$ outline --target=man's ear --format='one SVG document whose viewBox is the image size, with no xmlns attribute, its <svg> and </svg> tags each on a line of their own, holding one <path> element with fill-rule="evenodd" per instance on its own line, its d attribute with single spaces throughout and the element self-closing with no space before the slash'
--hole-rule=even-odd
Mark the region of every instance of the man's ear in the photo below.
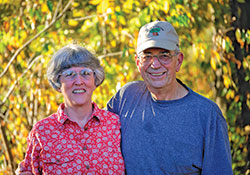
<svg viewBox="0 0 250 175">
<path fill-rule="evenodd" d="M 138 71 L 140 72 L 140 64 L 139 59 L 137 53 L 135 56 L 135 60 Z"/>
<path fill-rule="evenodd" d="M 181 52 L 176 56 L 178 56 L 176 64 L 176 72 L 180 72 L 179 71 L 183 62 L 184 57 L 182 52 Z"/>
<path fill-rule="evenodd" d="M 61 88 L 58 88 L 57 86 L 56 90 L 61 93 Z"/>
</svg>

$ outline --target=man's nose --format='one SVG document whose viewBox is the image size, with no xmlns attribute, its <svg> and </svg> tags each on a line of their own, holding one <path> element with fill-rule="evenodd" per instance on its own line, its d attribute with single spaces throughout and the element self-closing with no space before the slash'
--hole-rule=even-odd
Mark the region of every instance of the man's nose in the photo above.
<svg viewBox="0 0 250 175">
<path fill-rule="evenodd" d="M 151 67 L 155 68 L 159 68 L 161 65 L 160 60 L 159 62 L 158 56 L 154 55 L 152 59 Z"/>
</svg>

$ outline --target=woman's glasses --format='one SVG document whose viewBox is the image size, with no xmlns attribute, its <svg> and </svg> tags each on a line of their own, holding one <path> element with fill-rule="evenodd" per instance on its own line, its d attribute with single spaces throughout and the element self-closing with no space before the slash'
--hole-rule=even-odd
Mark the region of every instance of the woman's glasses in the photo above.
<svg viewBox="0 0 250 175">
<path fill-rule="evenodd" d="M 83 69 L 78 72 L 77 72 L 73 70 L 67 70 L 63 71 L 60 75 L 66 80 L 70 80 L 71 81 L 76 79 L 77 75 L 78 74 L 86 80 L 88 80 L 94 75 L 94 71 L 88 68 L 85 68 Z"/>
</svg>

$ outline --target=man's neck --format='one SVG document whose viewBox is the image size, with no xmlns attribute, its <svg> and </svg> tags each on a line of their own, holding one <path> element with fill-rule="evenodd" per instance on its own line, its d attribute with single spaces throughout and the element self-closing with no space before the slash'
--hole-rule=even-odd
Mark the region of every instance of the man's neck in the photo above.
<svg viewBox="0 0 250 175">
<path fill-rule="evenodd" d="M 155 89 L 153 90 L 149 89 L 153 98 L 157 100 L 176 100 L 182 98 L 188 94 L 188 90 L 182 85 L 176 81 L 172 86 L 165 87 L 163 88 Z"/>
</svg>

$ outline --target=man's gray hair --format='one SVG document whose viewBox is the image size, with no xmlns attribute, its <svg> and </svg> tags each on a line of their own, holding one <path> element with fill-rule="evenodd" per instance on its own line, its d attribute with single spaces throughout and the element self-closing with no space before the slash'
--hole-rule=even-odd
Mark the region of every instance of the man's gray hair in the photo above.
<svg viewBox="0 0 250 175">
<path fill-rule="evenodd" d="M 47 72 L 47 76 L 51 86 L 55 89 L 58 90 L 61 86 L 60 80 L 59 78 L 61 73 L 66 69 L 68 69 L 72 67 L 85 67 L 89 68 L 93 70 L 95 75 L 95 84 L 97 88 L 104 81 L 105 75 L 104 70 L 100 63 L 99 59 L 95 56 L 89 51 L 85 48 L 75 44 L 71 44 L 62 48 L 55 53 L 50 61 L 48 65 Z"/>
</svg>

